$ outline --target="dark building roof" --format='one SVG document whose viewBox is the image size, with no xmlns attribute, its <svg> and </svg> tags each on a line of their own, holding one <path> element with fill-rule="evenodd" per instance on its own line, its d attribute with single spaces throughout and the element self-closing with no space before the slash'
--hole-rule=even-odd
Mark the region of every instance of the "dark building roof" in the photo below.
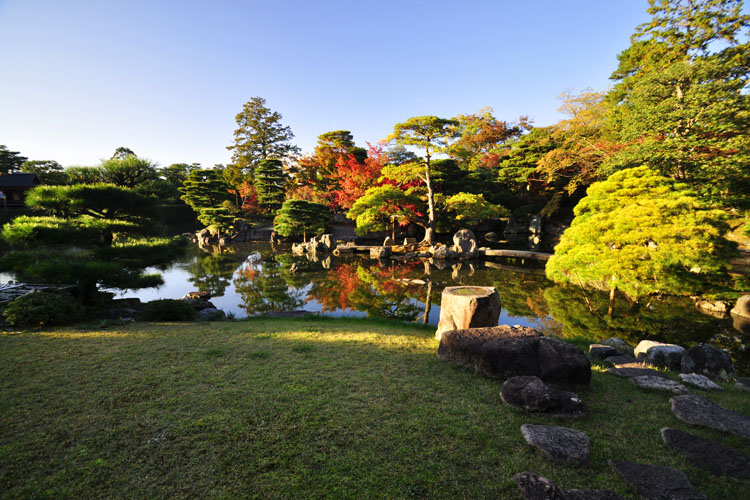
<svg viewBox="0 0 750 500">
<path fill-rule="evenodd" d="M 4 174 L 0 175 L 0 188 L 19 188 L 35 186 L 41 184 L 34 173 L 11 173 L 9 174 Z"/>
</svg>

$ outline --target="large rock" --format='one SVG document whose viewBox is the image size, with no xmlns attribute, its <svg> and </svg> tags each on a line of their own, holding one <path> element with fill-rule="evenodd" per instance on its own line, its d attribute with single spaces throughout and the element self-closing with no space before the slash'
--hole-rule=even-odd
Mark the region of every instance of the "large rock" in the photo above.
<svg viewBox="0 0 750 500">
<path fill-rule="evenodd" d="M 470 257 L 476 255 L 477 249 L 477 242 L 474 234 L 471 230 L 465 229 L 461 229 L 454 234 L 453 239 L 453 245 L 452 249 L 461 256 L 466 256 Z"/>
<path fill-rule="evenodd" d="M 441 260 L 450 260 L 458 258 L 458 254 L 450 248 L 443 246 L 436 246 L 429 248 L 433 259 L 440 261 Z"/>
<path fill-rule="evenodd" d="M 739 391 L 742 392 L 750 393 L 750 378 L 744 377 L 738 377 L 734 385 L 734 388 Z"/>
<path fill-rule="evenodd" d="M 180 300 L 185 302 L 192 306 L 195 311 L 200 311 L 206 309 L 215 308 L 214 304 L 208 300 L 201 299 L 197 298 L 191 298 L 187 295 L 180 298 Z"/>
<path fill-rule="evenodd" d="M 663 466 L 657 466 L 625 461 L 612 461 L 615 471 L 629 484 L 636 489 L 641 498 L 645 500 L 708 500 L 708 498 L 696 491 L 685 474 L 678 470 Z"/>
<path fill-rule="evenodd" d="M 729 312 L 733 315 L 742 317 L 746 318 L 750 318 L 750 294 L 739 297 L 734 308 Z"/>
<path fill-rule="evenodd" d="M 613 337 L 600 341 L 599 344 L 606 345 L 613 347 L 623 354 L 626 355 L 634 356 L 634 348 L 629 344 L 625 341 L 617 337 Z"/>
<path fill-rule="evenodd" d="M 579 347 L 553 337 L 547 337 L 530 327 L 504 325 L 495 327 L 448 331 L 443 334 L 438 350 L 438 359 L 469 368 L 490 378 L 503 379 L 519 375 L 536 376 L 549 383 L 572 384 L 588 384 L 591 376 L 591 365 L 586 355 Z"/>
<path fill-rule="evenodd" d="M 216 308 L 204 308 L 206 309 L 199 310 L 196 315 L 196 319 L 202 321 L 215 321 L 225 319 L 226 315 L 224 311 Z"/>
<path fill-rule="evenodd" d="M 702 343 L 685 351 L 681 357 L 681 371 L 684 373 L 694 373 L 701 374 L 714 378 L 729 379 L 734 375 L 735 369 L 732 361 L 729 355 L 725 352 L 703 343 Z"/>
<path fill-rule="evenodd" d="M 694 395 L 683 395 L 670 398 L 672 412 L 678 420 L 689 424 L 701 426 L 728 432 L 746 438 L 750 438 L 750 418 L 720 406 L 704 396 Z"/>
<path fill-rule="evenodd" d="M 667 446 L 684 457 L 694 466 L 708 471 L 716 476 L 729 476 L 745 480 L 750 480 L 750 461 L 738 452 L 707 439 L 677 429 L 661 428 L 661 436 Z"/>
<path fill-rule="evenodd" d="M 689 391 L 685 386 L 669 378 L 649 375 L 641 375 L 639 376 L 631 377 L 630 379 L 633 384 L 639 387 L 652 390 L 667 391 L 676 394 L 687 394 Z"/>
<path fill-rule="evenodd" d="M 522 435 L 529 445 L 540 450 L 555 463 L 562 464 L 580 464 L 588 460 L 590 447 L 590 438 L 584 433 L 570 428 L 551 426 L 523 424 L 521 428 Z"/>
<path fill-rule="evenodd" d="M 625 498 L 616 493 L 609 490 L 579 490 L 575 489 L 566 491 L 559 488 L 549 480 L 536 474 L 527 471 L 516 474 L 511 478 L 517 482 L 522 495 L 525 500 L 626 500 Z"/>
<path fill-rule="evenodd" d="M 504 382 L 501 393 L 502 400 L 507 404 L 531 412 L 540 412 L 556 417 L 563 417 L 578 418 L 584 416 L 586 412 L 586 406 L 576 393 L 555 389 L 545 384 L 542 380 L 535 376 L 514 376 Z"/>
<path fill-rule="evenodd" d="M 370 257 L 374 259 L 387 259 L 391 257 L 391 247 L 375 247 L 370 249 Z"/>
<path fill-rule="evenodd" d="M 435 337 L 439 340 L 446 331 L 480 327 L 491 327 L 497 325 L 501 310 L 499 295 L 494 287 L 466 286 L 447 287 L 442 291 L 440 318 Z"/>
<path fill-rule="evenodd" d="M 326 252 L 332 252 L 336 247 L 336 242 L 333 238 L 333 234 L 324 234 L 320 237 L 319 241 L 323 246 Z"/>
<path fill-rule="evenodd" d="M 644 340 L 637 345 L 634 351 L 634 355 L 638 360 L 645 361 L 654 365 L 672 370 L 680 370 L 682 355 L 686 349 L 678 345 L 662 343 L 648 340 Z"/>
<path fill-rule="evenodd" d="M 628 355 L 618 355 L 614 356 L 611 356 L 604 359 L 604 363 L 613 366 L 618 367 L 624 365 L 630 365 L 637 364 L 637 360 L 633 357 Z M 646 367 L 646 365 L 641 365 L 642 367 Z"/>
<path fill-rule="evenodd" d="M 613 347 L 601 344 L 589 344 L 589 349 L 588 356 L 593 360 L 597 360 L 601 361 L 606 359 L 612 357 L 620 355 L 619 351 Z"/>
<path fill-rule="evenodd" d="M 205 228 L 196 233 L 198 245 L 202 247 L 206 246 L 210 246 L 215 240 L 214 236 L 212 235 L 210 229 Z"/>
<path fill-rule="evenodd" d="M 680 373 L 679 378 L 682 382 L 701 389 L 709 391 L 720 392 L 724 390 L 722 387 L 715 383 L 709 378 L 703 375 L 697 374 L 692 374 Z"/>
</svg>

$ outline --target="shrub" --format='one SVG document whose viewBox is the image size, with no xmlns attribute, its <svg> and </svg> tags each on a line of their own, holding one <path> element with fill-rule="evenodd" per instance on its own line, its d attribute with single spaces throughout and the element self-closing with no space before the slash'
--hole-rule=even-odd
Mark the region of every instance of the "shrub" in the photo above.
<svg viewBox="0 0 750 500">
<path fill-rule="evenodd" d="M 149 321 L 194 321 L 196 313 L 192 306 L 185 301 L 172 299 L 161 299 L 146 303 L 142 319 Z"/>
<path fill-rule="evenodd" d="M 45 292 L 37 292 L 24 295 L 11 301 L 2 314 L 8 323 L 14 326 L 46 326 L 70 324 L 82 319 L 84 312 L 83 307 L 74 297 L 64 294 Z"/>
</svg>

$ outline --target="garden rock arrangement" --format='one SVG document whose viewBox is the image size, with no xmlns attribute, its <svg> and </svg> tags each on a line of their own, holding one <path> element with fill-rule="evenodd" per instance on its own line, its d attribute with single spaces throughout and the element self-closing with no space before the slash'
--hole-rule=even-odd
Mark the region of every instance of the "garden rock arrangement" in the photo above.
<svg viewBox="0 0 750 500">
<path fill-rule="evenodd" d="M 626 500 L 625 498 L 616 493 L 609 490 L 579 490 L 575 489 L 566 491 L 559 488 L 547 479 L 531 472 L 521 472 L 511 478 L 517 482 L 523 496 L 527 500 Z"/>
<path fill-rule="evenodd" d="M 646 500 L 708 500 L 708 498 L 696 491 L 685 474 L 678 470 L 668 467 L 650 465 L 626 461 L 613 461 L 612 464 L 615 470 L 625 481 L 636 489 L 641 497 Z"/>
<path fill-rule="evenodd" d="M 694 395 L 680 395 L 669 399 L 673 413 L 678 420 L 686 423 L 724 431 L 746 438 L 750 438 L 750 418 L 739 414 L 716 404 L 704 396 Z"/>
<path fill-rule="evenodd" d="M 683 347 L 673 344 L 668 344 L 647 340 L 643 340 L 638 344 L 634 350 L 635 357 L 640 361 L 645 361 L 656 366 L 666 368 L 672 370 L 679 370 L 681 365 L 682 356 L 685 351 Z"/>
<path fill-rule="evenodd" d="M 452 330 L 461 330 L 479 327 L 492 327 L 497 325 L 501 310 L 501 305 L 499 295 L 494 287 L 467 286 L 447 287 L 442 291 L 440 319 L 435 336 L 439 341 L 443 333 Z"/>
<path fill-rule="evenodd" d="M 209 300 L 211 296 L 209 292 L 193 291 L 178 299 L 190 305 L 196 312 L 196 319 L 200 321 L 214 321 L 226 318 L 225 312 L 219 309 Z"/>
<path fill-rule="evenodd" d="M 709 391 L 720 392 L 724 390 L 723 388 L 704 375 L 701 375 L 693 373 L 690 374 L 684 373 L 679 374 L 679 379 L 685 383 L 698 388 Z"/>
<path fill-rule="evenodd" d="M 310 241 L 292 245 L 292 253 L 295 255 L 300 256 L 309 254 L 314 255 L 326 254 L 334 251 L 336 247 L 336 243 L 331 234 L 325 234 L 319 237 L 314 237 L 310 239 Z"/>
<path fill-rule="evenodd" d="M 511 406 L 530 412 L 538 412 L 557 417 L 579 418 L 586 414 L 586 406 L 577 394 L 552 388 L 535 376 L 517 376 L 507 379 L 502 387 L 501 395 L 503 402 Z"/>
<path fill-rule="evenodd" d="M 650 375 L 641 375 L 630 378 L 631 382 L 637 386 L 642 388 L 656 390 L 667 391 L 676 394 L 685 394 L 689 392 L 685 386 L 669 378 Z"/>
<path fill-rule="evenodd" d="M 521 432 L 524 438 L 529 445 L 541 451 L 554 462 L 560 464 L 571 464 L 576 465 L 588 461 L 590 446 L 590 438 L 584 433 L 570 428 L 551 426 L 524 424 L 521 427 Z"/>
<path fill-rule="evenodd" d="M 683 373 L 693 373 L 702 374 L 711 377 L 717 377 L 725 380 L 734 375 L 735 371 L 732 361 L 728 354 L 706 344 L 702 343 L 685 351 L 681 358 L 681 366 L 680 368 Z"/>
<path fill-rule="evenodd" d="M 561 384 L 588 385 L 591 375 L 591 367 L 589 359 L 579 347 L 553 337 L 547 337 L 530 327 L 502 325 L 502 326 L 447 331 L 442 336 L 438 350 L 438 359 L 469 368 L 490 378 L 503 379 L 519 375 L 536 376 L 543 380 Z"/>
<path fill-rule="evenodd" d="M 750 461 L 738 452 L 704 438 L 677 429 L 663 428 L 661 432 L 662 439 L 667 446 L 684 457 L 694 466 L 708 471 L 716 476 L 729 476 L 744 480 L 750 481 Z"/>
</svg>

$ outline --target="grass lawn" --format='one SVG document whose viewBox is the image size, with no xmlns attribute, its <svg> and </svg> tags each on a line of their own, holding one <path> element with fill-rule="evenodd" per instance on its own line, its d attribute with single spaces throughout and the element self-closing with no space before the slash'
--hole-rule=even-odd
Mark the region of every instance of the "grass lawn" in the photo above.
<svg viewBox="0 0 750 500">
<path fill-rule="evenodd" d="M 357 498 L 416 498 L 521 499 L 512 475 L 527 469 L 549 478 L 564 488 L 608 488 L 635 498 L 607 463 L 608 459 L 625 459 L 681 468 L 700 491 L 715 499 L 750 498 L 750 484 L 709 476 L 663 446 L 658 430 L 667 425 L 709 437 L 750 456 L 750 441 L 682 424 L 671 415 L 667 394 L 640 391 L 626 380 L 596 371 L 589 388 L 578 392 L 589 405 L 589 416 L 577 421 L 561 421 L 542 416 L 522 414 L 502 404 L 499 383 L 436 360 L 437 343 L 430 329 L 396 323 L 304 318 L 185 324 L 133 324 L 95 331 L 74 329 L 0 334 L 0 498 L 58 499 L 105 498 Z M 584 431 L 593 439 L 590 463 L 582 467 L 556 466 L 525 444 L 518 427 L 524 423 L 563 425 Z M 750 416 L 750 396 L 731 390 L 709 397 L 722 405 Z"/>
</svg>

